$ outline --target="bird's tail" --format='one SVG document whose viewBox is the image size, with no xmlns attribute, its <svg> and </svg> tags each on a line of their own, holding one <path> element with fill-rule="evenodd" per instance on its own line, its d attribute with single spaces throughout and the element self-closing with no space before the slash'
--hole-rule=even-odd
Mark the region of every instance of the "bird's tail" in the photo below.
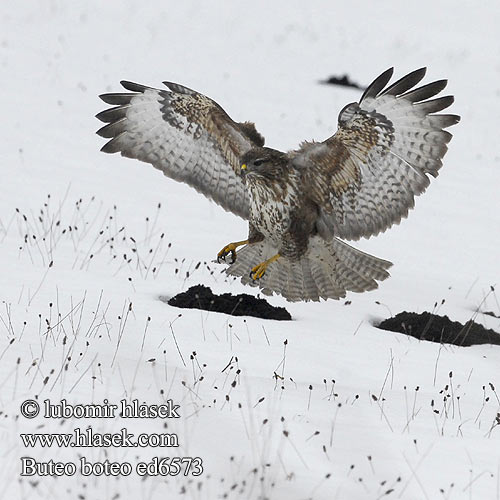
<svg viewBox="0 0 500 500">
<path fill-rule="evenodd" d="M 289 301 L 317 301 L 321 299 L 337 299 L 345 297 L 346 291 L 361 292 L 378 288 L 378 282 L 389 277 L 388 269 L 392 263 L 360 251 L 336 238 L 326 241 L 317 236 L 310 238 L 308 251 L 298 260 L 293 261 L 283 256 L 270 264 L 262 278 L 254 281 L 249 275 L 252 268 L 276 254 L 276 250 L 264 241 L 243 247 L 237 254 L 237 260 L 225 271 L 231 275 L 241 277 L 242 283 L 260 287 L 265 295 L 279 294 Z"/>
</svg>

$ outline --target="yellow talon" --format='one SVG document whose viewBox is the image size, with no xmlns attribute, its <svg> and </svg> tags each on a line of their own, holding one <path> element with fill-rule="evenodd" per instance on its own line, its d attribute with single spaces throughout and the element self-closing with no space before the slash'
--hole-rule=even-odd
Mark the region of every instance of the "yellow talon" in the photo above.
<svg viewBox="0 0 500 500">
<path fill-rule="evenodd" d="M 226 261 L 226 256 L 231 253 L 231 264 L 235 262 L 236 260 L 236 249 L 240 246 L 247 244 L 248 244 L 248 240 L 243 240 L 245 241 L 242 241 L 230 243 L 223 248 L 217 255 L 217 262 L 221 263 L 219 262 L 222 260 Z"/>
<path fill-rule="evenodd" d="M 280 254 L 276 254 L 276 255 L 265 261 L 252 268 L 251 273 L 250 271 L 250 276 L 254 281 L 258 279 L 262 278 L 266 271 L 268 266 L 273 262 L 277 260 L 280 256 Z"/>
</svg>

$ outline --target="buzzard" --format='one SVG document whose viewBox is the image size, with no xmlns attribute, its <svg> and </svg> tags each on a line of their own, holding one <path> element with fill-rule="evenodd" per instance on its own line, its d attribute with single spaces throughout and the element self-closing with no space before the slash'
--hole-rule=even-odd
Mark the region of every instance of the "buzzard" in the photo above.
<svg viewBox="0 0 500 500">
<path fill-rule="evenodd" d="M 106 153 L 117 153 L 149 163 L 174 180 L 185 182 L 227 210 L 249 221 L 248 239 L 227 244 L 218 254 L 218 262 L 232 256 L 226 273 L 240 277 L 243 283 L 258 286 L 267 294 L 277 293 L 290 301 L 305 301 L 345 297 L 346 291 L 362 292 L 378 287 L 377 281 L 386 279 L 391 263 L 355 249 L 340 239 L 354 240 L 375 235 L 400 222 L 414 205 L 414 197 L 425 191 L 430 181 L 429 176 L 437 176 L 452 135 L 444 129 L 459 122 L 459 116 L 439 113 L 454 102 L 453 96 L 433 98 L 446 87 L 447 80 L 440 80 L 415 88 L 425 75 L 426 69 L 421 67 L 388 86 L 393 72 L 391 67 L 369 85 L 358 102 L 346 105 L 339 114 L 337 132 L 322 142 L 303 142 L 298 149 L 286 153 L 263 146 L 265 141 L 251 122 L 237 123 L 212 99 L 179 84 L 163 82 L 168 89 L 157 89 L 126 81 L 120 83 L 129 92 L 100 95 L 102 101 L 113 106 L 96 117 L 107 124 L 96 133 L 110 140 L 101 149 Z"/>
</svg>

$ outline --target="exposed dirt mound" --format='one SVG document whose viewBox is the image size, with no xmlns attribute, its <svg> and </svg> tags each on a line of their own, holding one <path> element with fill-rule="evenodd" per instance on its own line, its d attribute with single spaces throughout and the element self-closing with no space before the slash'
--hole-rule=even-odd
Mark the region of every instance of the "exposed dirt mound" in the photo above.
<svg viewBox="0 0 500 500">
<path fill-rule="evenodd" d="M 500 345 L 500 334 L 470 320 L 464 324 L 455 321 L 451 321 L 447 316 L 441 316 L 426 312 L 420 314 L 407 312 L 406 311 L 395 315 L 397 316 L 385 320 L 378 325 L 378 328 L 410 335 L 421 340 L 465 346 L 484 344 L 493 344 Z"/>
<path fill-rule="evenodd" d="M 364 87 L 363 87 L 357 83 L 350 80 L 349 76 L 345 74 L 346 75 L 344 75 L 340 77 L 336 76 L 332 76 L 327 79 L 321 81 L 320 83 L 325 84 L 337 85 L 341 86 L 350 87 L 362 90 L 364 90 Z"/>
<path fill-rule="evenodd" d="M 198 285 L 190 288 L 185 292 L 178 294 L 167 301 L 169 305 L 181 308 L 192 308 L 225 313 L 234 316 L 252 316 L 266 319 L 283 320 L 292 320 L 291 316 L 285 308 L 272 306 L 264 299 L 260 299 L 247 294 L 234 295 L 227 293 L 220 295 L 214 295 L 210 288 L 202 285 Z"/>
</svg>

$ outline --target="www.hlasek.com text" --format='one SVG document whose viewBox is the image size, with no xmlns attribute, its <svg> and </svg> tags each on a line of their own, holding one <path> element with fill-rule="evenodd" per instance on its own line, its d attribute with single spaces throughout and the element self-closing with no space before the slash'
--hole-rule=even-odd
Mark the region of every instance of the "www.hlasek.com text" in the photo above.
<svg viewBox="0 0 500 500">
<path fill-rule="evenodd" d="M 24 446 L 32 448 L 39 446 L 43 448 L 55 446 L 57 447 L 76 448 L 97 447 L 179 447 L 179 442 L 177 434 L 173 433 L 143 433 L 136 435 L 128 432 L 126 428 L 122 428 L 119 432 L 111 433 L 103 433 L 95 432 L 90 426 L 83 431 L 77 427 L 72 433 L 21 433 L 20 437 Z"/>
</svg>

